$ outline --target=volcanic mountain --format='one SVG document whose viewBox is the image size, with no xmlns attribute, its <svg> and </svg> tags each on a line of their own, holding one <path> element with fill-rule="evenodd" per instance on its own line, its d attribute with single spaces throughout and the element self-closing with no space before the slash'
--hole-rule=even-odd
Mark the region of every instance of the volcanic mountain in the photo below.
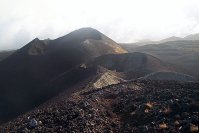
<svg viewBox="0 0 199 133">
<path fill-rule="evenodd" d="M 94 29 L 90 28 L 83 28 L 72 32 L 67 35 L 54 40 L 46 39 L 48 40 L 40 40 L 37 38 L 32 41 L 2 61 L 0 63 L 0 106 L 1 109 L 0 114 L 0 122 L 6 120 L 15 116 L 29 109 L 38 105 L 47 99 L 55 95 L 61 91 L 65 87 L 75 84 L 90 74 L 86 69 L 80 67 L 83 63 L 88 62 L 92 60 L 96 57 L 107 54 L 113 54 L 126 53 L 126 50 L 122 49 L 118 44 L 98 31 Z M 61 82 L 55 89 L 53 85 L 54 81 L 57 84 Z M 91 71 L 94 69 L 87 69 Z M 88 75 L 84 74 L 88 72 Z"/>
<path fill-rule="evenodd" d="M 96 30 L 91 28 L 82 28 L 62 37 L 52 40 L 48 39 L 44 40 L 35 39 L 0 62 L 0 110 L 0 123 L 4 122 L 38 106 L 47 101 L 57 102 L 52 98 L 57 97 L 65 91 L 64 99 L 67 99 L 73 92 L 90 90 L 94 91 L 113 84 L 117 84 L 122 82 L 143 77 L 151 73 L 164 71 L 169 72 L 183 72 L 180 68 L 168 63 L 162 61 L 154 56 L 147 54 L 138 52 L 132 53 L 127 53 L 127 51 L 123 49 L 115 42 L 103 34 Z"/>
</svg>

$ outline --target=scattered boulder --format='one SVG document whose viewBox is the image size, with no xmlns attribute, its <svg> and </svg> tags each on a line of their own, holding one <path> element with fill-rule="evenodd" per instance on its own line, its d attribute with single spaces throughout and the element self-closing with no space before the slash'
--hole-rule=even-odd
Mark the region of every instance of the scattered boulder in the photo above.
<svg viewBox="0 0 199 133">
<path fill-rule="evenodd" d="M 29 125 L 31 128 L 36 128 L 34 127 L 38 126 L 38 121 L 34 118 L 32 118 L 31 120 L 30 118 Z"/>
</svg>

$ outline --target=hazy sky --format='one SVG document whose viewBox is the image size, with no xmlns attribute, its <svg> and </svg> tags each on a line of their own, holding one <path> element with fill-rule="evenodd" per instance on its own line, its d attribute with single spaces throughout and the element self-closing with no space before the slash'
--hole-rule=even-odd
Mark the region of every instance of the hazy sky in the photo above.
<svg viewBox="0 0 199 133">
<path fill-rule="evenodd" d="M 183 37 L 189 34 L 199 32 L 199 0 L 0 0 L 0 50 L 7 49 L 13 49 L 21 47 L 33 39 L 37 37 L 41 39 L 49 38 L 53 39 L 66 34 L 76 29 L 83 27 L 93 27 L 107 35 L 118 42 L 133 42 L 145 39 L 157 40 L 172 36 L 178 36 Z"/>
</svg>

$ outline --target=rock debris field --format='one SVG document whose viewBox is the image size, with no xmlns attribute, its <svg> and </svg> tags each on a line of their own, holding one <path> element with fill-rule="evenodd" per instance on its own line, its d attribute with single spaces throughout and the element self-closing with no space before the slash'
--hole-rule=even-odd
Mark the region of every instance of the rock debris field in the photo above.
<svg viewBox="0 0 199 133">
<path fill-rule="evenodd" d="M 94 132 L 99 133 L 190 133 L 198 133 L 199 90 L 199 82 L 190 82 L 184 83 L 172 81 L 161 81 L 139 80 L 135 80 L 115 85 L 111 85 L 100 89 L 84 89 L 73 94 L 68 98 L 62 97 L 53 102 L 37 108 L 11 121 L 0 126 L 0 132 L 4 133 L 5 132 L 45 132 L 82 133 L 80 132 L 90 133 Z"/>
</svg>

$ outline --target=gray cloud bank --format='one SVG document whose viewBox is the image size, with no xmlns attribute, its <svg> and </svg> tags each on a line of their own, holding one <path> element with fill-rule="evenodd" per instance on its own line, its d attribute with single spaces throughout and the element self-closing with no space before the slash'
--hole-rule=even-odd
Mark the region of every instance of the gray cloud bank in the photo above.
<svg viewBox="0 0 199 133">
<path fill-rule="evenodd" d="M 157 40 L 172 36 L 176 36 L 183 37 L 190 34 L 199 32 L 199 0 L 124 0 L 103 0 L 99 1 L 93 0 L 86 0 L 82 1 L 78 0 L 9 0 L 0 0 L 0 50 L 20 48 L 36 37 L 42 39 L 49 38 L 53 39 L 66 34 L 76 29 L 84 27 L 93 27 L 107 35 L 118 42 L 133 42 L 145 39 Z"/>
</svg>

